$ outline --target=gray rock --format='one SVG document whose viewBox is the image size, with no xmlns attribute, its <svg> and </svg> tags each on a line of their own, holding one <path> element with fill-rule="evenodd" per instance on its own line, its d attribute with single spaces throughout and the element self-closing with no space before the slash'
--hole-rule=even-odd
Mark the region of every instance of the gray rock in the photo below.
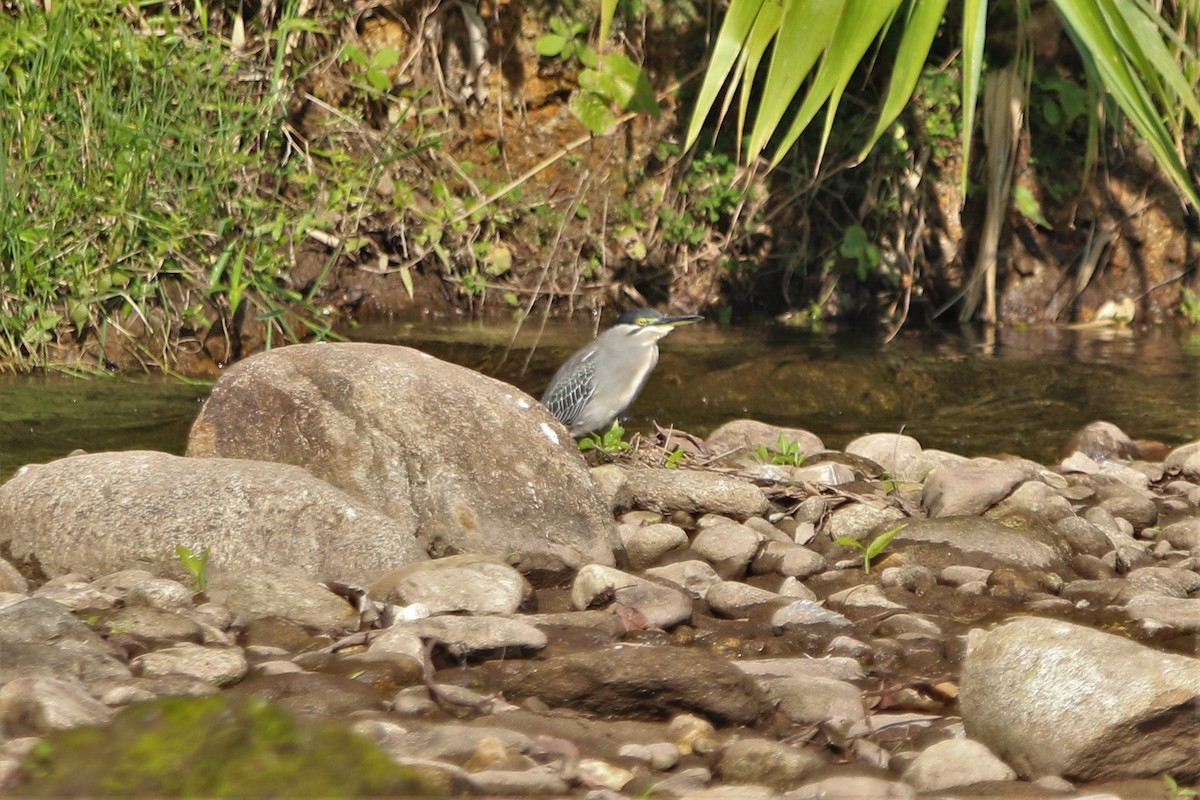
<svg viewBox="0 0 1200 800">
<path fill-rule="evenodd" d="M 130 661 L 133 669 L 143 676 L 153 678 L 175 675 L 181 675 L 199 679 L 217 686 L 228 686 L 239 682 L 246 674 L 248 666 L 245 656 L 239 647 L 209 647 L 185 642 L 176 645 L 139 656 Z"/>
<path fill-rule="evenodd" d="M 513 613 L 532 595 L 532 586 L 516 569 L 494 558 L 474 555 L 458 555 L 406 566 L 385 575 L 372 585 L 369 594 L 375 600 L 399 605 L 424 604 L 432 615 L 462 611 L 477 614 Z"/>
<path fill-rule="evenodd" d="M 605 464 L 591 468 L 591 474 L 608 506 L 614 513 L 621 509 L 629 508 L 631 504 L 631 499 L 628 488 L 625 470 L 616 464 Z"/>
<path fill-rule="evenodd" d="M 1168 628 L 1180 633 L 1200 633 L 1200 598 L 1189 599 L 1145 594 L 1134 597 L 1125 604 L 1124 610 L 1129 619 L 1137 620 L 1156 628 Z"/>
<path fill-rule="evenodd" d="M 756 555 L 764 538 L 762 534 L 747 526 L 734 523 L 725 523 L 702 529 L 692 540 L 691 550 L 711 564 L 719 576 L 727 580 L 741 578 L 746 574 L 749 564 Z"/>
<path fill-rule="evenodd" d="M 53 731 L 85 726 L 102 725 L 112 718 L 112 711 L 94 699 L 76 683 L 44 677 L 15 679 L 0 689 L 0 734 L 6 738 L 44 735 Z"/>
<path fill-rule="evenodd" d="M 32 596 L 53 601 L 73 611 L 101 611 L 112 608 L 116 603 L 116 597 L 97 591 L 84 583 L 71 583 L 73 584 L 46 585 L 34 592 Z"/>
<path fill-rule="evenodd" d="M 1177 521 L 1163 527 L 1158 535 L 1159 539 L 1169 542 L 1173 548 L 1190 551 L 1194 554 L 1200 554 L 1200 516 Z"/>
<path fill-rule="evenodd" d="M 862 736 L 868 733 L 861 691 L 852 684 L 834 678 L 806 675 L 797 675 L 787 677 L 768 679 L 767 685 L 772 696 L 777 699 L 779 711 L 796 725 L 823 725 L 842 736 Z"/>
<path fill-rule="evenodd" d="M 17 679 L 49 677 L 62 680 L 83 682 L 87 686 L 100 681 L 127 678 L 131 675 L 128 667 L 116 658 L 111 649 L 69 647 L 61 645 L 6 641 L 0 641 L 0 686 Z"/>
<path fill-rule="evenodd" d="M 602 716 L 638 714 L 662 716 L 684 711 L 703 715 L 715 721 L 731 724 L 746 724 L 756 721 L 768 711 L 767 701 L 754 682 L 723 657 L 699 650 L 622 644 L 533 661 L 487 662 L 508 698 L 533 696 L 552 706 L 562 706 L 593 712 Z"/>
<path fill-rule="evenodd" d="M 549 768 L 541 767 L 527 770 L 500 770 L 490 769 L 469 773 L 470 781 L 479 793 L 488 796 L 538 797 L 555 796 L 570 796 L 570 786 L 563 776 Z"/>
<path fill-rule="evenodd" d="M 0 593 L 13 593 L 26 594 L 29 589 L 28 581 L 20 573 L 8 560 L 0 557 Z"/>
<path fill-rule="evenodd" d="M 736 666 L 745 673 L 761 679 L 770 679 L 796 677 L 816 677 L 848 681 L 859 680 L 864 677 L 864 672 L 861 664 L 853 658 L 845 657 L 821 657 L 819 658 L 777 658 L 743 659 L 735 662 Z"/>
<path fill-rule="evenodd" d="M 709 589 L 704 598 L 712 611 L 717 617 L 747 619 L 754 608 L 765 603 L 779 601 L 780 596 L 772 592 L 737 581 L 724 581 L 713 586 Z"/>
<path fill-rule="evenodd" d="M 1160 595 L 1166 597 L 1183 598 L 1200 589 L 1200 574 L 1189 570 L 1160 567 L 1143 567 L 1132 571 L 1126 577 L 1129 584 L 1128 595 L 1131 597 L 1144 594 Z"/>
<path fill-rule="evenodd" d="M 918 460 L 922 452 L 922 447 L 915 438 L 903 434 L 887 433 L 875 433 L 862 436 L 850 442 L 844 449 L 846 453 L 870 459 L 878 464 L 894 478 L 905 481 L 922 482 L 925 478 L 925 472 L 920 468 Z"/>
<path fill-rule="evenodd" d="M 162 642 L 175 642 L 184 641 L 199 643 L 203 641 L 204 635 L 201 626 L 194 620 L 176 611 L 166 611 L 144 606 L 127 606 L 111 612 L 104 618 L 109 630 L 144 640 Z"/>
<path fill-rule="evenodd" d="M 1042 534 L 1033 528 L 1011 527 L 989 519 L 969 516 L 911 519 L 890 543 L 889 550 L 902 551 L 917 557 L 929 568 L 937 571 L 951 564 L 963 564 L 988 569 L 1000 567 L 1021 567 L 1033 570 L 1056 571 L 1066 569 L 1060 550 L 1044 542 Z"/>
<path fill-rule="evenodd" d="M 825 765 L 825 758 L 814 748 L 805 748 L 788 745 L 772 740 L 746 737 L 734 740 L 725 749 L 717 766 L 718 774 L 726 781 L 736 784 L 763 784 L 781 792 L 798 787 L 805 778 Z"/>
<path fill-rule="evenodd" d="M 698 560 L 688 560 L 658 567 L 650 568 L 645 571 L 646 576 L 668 581 L 682 588 L 695 598 L 703 598 L 711 587 L 723 581 L 712 567 L 706 562 Z"/>
<path fill-rule="evenodd" d="M 470 655 L 519 653 L 544 648 L 547 643 L 547 636 L 536 627 L 520 619 L 491 616 L 479 617 L 443 616 L 397 623 L 380 634 L 369 647 L 368 653 L 412 653 L 412 647 L 403 641 L 433 639 L 440 643 L 452 654 L 459 657 Z"/>
<path fill-rule="evenodd" d="M 843 776 L 832 776 L 819 781 L 805 784 L 787 795 L 788 800 L 833 800 L 837 799 L 856 800 L 869 798 L 873 800 L 916 800 L 917 796 L 916 790 L 904 783 L 870 775 L 847 775 Z"/>
<path fill-rule="evenodd" d="M 236 626 L 244 626 L 257 619 L 277 617 L 315 631 L 330 632 L 343 632 L 356 629 L 359 624 L 359 614 L 346 600 L 311 580 L 260 569 L 218 570 L 211 575 L 207 593 L 211 601 L 222 605 L 234 614 Z"/>
<path fill-rule="evenodd" d="M 119 597 L 126 597 L 130 589 L 144 581 L 153 580 L 160 580 L 152 573 L 143 569 L 127 569 L 103 575 L 92 581 L 91 586 L 99 591 Z"/>
<path fill-rule="evenodd" d="M 801 579 L 809 577 L 826 569 L 826 562 L 824 557 L 814 551 L 802 546 L 788 542 L 768 541 L 757 554 L 750 565 L 750 573 L 755 574 L 766 574 L 770 573 Z"/>
<path fill-rule="evenodd" d="M 85 623 L 60 604 L 44 598 L 31 598 L 0 609 L 0 645 L 23 643 L 55 646 L 66 650 L 108 654 L 108 648 L 102 638 Z"/>
<path fill-rule="evenodd" d="M 769 506 L 766 496 L 760 488 L 749 482 L 715 473 L 692 470 L 637 469 L 627 472 L 628 486 L 634 507 L 668 514 L 679 511 L 697 515 L 708 513 L 720 514 L 739 520 L 762 515 Z"/>
<path fill-rule="evenodd" d="M 185 458 L 155 452 L 133 451 L 72 456 L 27 470 L 0 487 L 0 543 L 6 542 L 17 560 L 36 560 L 49 575 L 84 569 L 110 573 L 138 563 L 164 575 L 185 575 L 175 549 L 182 544 L 197 553 L 210 547 L 210 567 L 272 565 L 311 576 L 363 582 L 387 568 L 426 558 L 411 529 L 369 508 L 297 467 L 257 461 Z"/>
<path fill-rule="evenodd" d="M 828 599 L 829 605 L 842 608 L 865 607 L 885 609 L 904 609 L 904 606 L 889 599 L 880 587 L 873 584 L 861 584 L 832 594 Z"/>
<path fill-rule="evenodd" d="M 681 754 L 677 746 L 669 742 L 657 742 L 649 744 L 626 744 L 621 746 L 618 752 L 619 757 L 632 759 L 643 763 L 651 769 L 657 771 L 662 771 L 672 769 L 678 764 Z"/>
<path fill-rule="evenodd" d="M 1137 456 L 1137 445 L 1126 433 L 1117 426 L 1107 421 L 1094 421 L 1085 426 L 1073 435 L 1066 448 L 1067 453 L 1080 453 L 1098 461 L 1109 459 L 1125 459 Z"/>
<path fill-rule="evenodd" d="M 1195 441 L 1180 446 L 1172 450 L 1164 459 L 1163 466 L 1169 469 L 1178 469 L 1184 476 L 1194 480 L 1200 479 L 1200 441 Z"/>
<path fill-rule="evenodd" d="M 936 743 L 921 751 L 904 772 L 904 780 L 922 792 L 936 792 L 989 781 L 1011 781 L 1017 778 L 1016 773 L 982 744 L 971 739 L 951 739 Z"/>
<path fill-rule="evenodd" d="M 688 545 L 688 537 L 682 528 L 676 525 L 665 523 L 658 523 L 632 529 L 627 537 L 622 536 L 630 566 L 634 569 L 640 570 L 654 565 L 670 551 L 682 549 Z"/>
<path fill-rule="evenodd" d="M 921 504 L 928 510 L 931 517 L 939 517 L 980 514 L 1009 495 L 1026 477 L 1026 471 L 1017 463 L 986 458 L 979 458 L 952 466 L 944 466 L 932 472 L 925 480 Z"/>
<path fill-rule="evenodd" d="M 816 626 L 826 626 L 836 629 L 844 629 L 853 627 L 851 621 L 846 617 L 836 612 L 828 610 L 812 600 L 798 599 L 772 613 L 769 624 L 773 627 L 785 630 Z"/>
<path fill-rule="evenodd" d="M 1065 542 L 1073 551 L 1081 554 L 1100 557 L 1113 549 L 1112 542 L 1103 530 L 1085 519 L 1074 516 L 1059 519 L 1055 524 L 1055 528 Z"/>
<path fill-rule="evenodd" d="M 948 585 L 958 587 L 971 582 L 986 582 L 993 571 L 976 567 L 953 565 L 942 570 L 938 576 L 939 582 Z"/>
<path fill-rule="evenodd" d="M 1158 508 L 1146 491 L 1135 489 L 1117 480 L 1107 479 L 1096 487 L 1096 496 L 1099 501 L 1099 507 L 1107 511 L 1117 518 L 1128 522 L 1136 531 L 1156 524 L 1158 517 Z"/>
<path fill-rule="evenodd" d="M 960 706 L 967 734 L 982 743 L 1026 778 L 1055 773 L 1073 780 L 1092 781 L 1158 775 L 1166 771 L 1182 781 L 1200 777 L 1200 738 L 1195 735 L 1195 707 L 1200 698 L 1200 659 L 1157 652 L 1130 640 L 1065 622 L 1029 617 L 1013 620 L 988 633 L 966 657 L 961 678 Z"/>
<path fill-rule="evenodd" d="M 786 577 L 775 590 L 781 596 L 791 598 L 800 598 L 815 601 L 817 598 L 815 593 L 794 577 Z"/>
<path fill-rule="evenodd" d="M 758 444 L 773 450 L 778 450 L 780 436 L 791 442 L 795 442 L 800 452 L 809 455 L 826 450 L 821 438 L 806 430 L 772 425 L 755 420 L 741 419 L 724 423 L 711 433 L 705 441 L 706 449 L 714 453 L 730 453 L 731 457 L 738 458 L 745 462 L 749 462 L 749 457 L 755 454 Z"/>
<path fill-rule="evenodd" d="M 572 584 L 571 595 L 572 606 L 577 610 L 614 603 L 637 610 L 650 625 L 666 629 L 691 618 L 693 609 L 691 599 L 688 594 L 668 584 L 629 574 L 611 567 L 599 565 L 590 565 L 580 570 Z"/>
<path fill-rule="evenodd" d="M 826 529 L 827 534 L 833 539 L 848 536 L 859 541 L 869 538 L 869 534 L 881 525 L 906 520 L 906 515 L 898 509 L 889 507 L 882 508 L 861 503 L 854 503 L 838 508 L 830 515 Z"/>
<path fill-rule="evenodd" d="M 232 366 L 215 385 L 191 431 L 187 455 L 262 459 L 299 465 L 416 532 L 429 554 L 478 553 L 500 557 L 524 571 L 573 569 L 588 563 L 611 563 L 617 543 L 610 508 L 564 428 L 537 401 L 512 386 L 408 348 L 364 343 L 294 345 L 255 355 Z M 397 557 L 390 566 L 407 562 Z"/>
<path fill-rule="evenodd" d="M 996 505 L 1004 511 L 1024 511 L 1035 514 L 1056 522 L 1068 518 L 1076 518 L 1070 501 L 1057 490 L 1041 480 L 1025 480 L 1007 497 Z"/>
<path fill-rule="evenodd" d="M 887 567 L 880 573 L 880 584 L 885 588 L 900 588 L 915 594 L 923 593 L 935 585 L 938 579 L 931 570 L 920 565 Z"/>
<path fill-rule="evenodd" d="M 138 582 L 126 592 L 126 605 L 139 605 L 166 611 L 186 609 L 192 606 L 193 591 L 178 581 L 160 578 L 152 578 Z"/>
</svg>

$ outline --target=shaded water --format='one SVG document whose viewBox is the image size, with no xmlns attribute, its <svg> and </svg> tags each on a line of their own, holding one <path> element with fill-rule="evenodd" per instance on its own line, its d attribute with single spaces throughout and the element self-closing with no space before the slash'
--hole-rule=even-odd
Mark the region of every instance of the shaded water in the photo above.
<svg viewBox="0 0 1200 800">
<path fill-rule="evenodd" d="M 1200 438 L 1200 336 L 1157 327 L 1132 335 L 1063 330 L 1001 331 L 990 344 L 930 333 L 906 333 L 885 347 L 872 337 L 846 334 L 819 335 L 775 326 L 722 329 L 707 323 L 681 329 L 662 342 L 660 365 L 631 413 L 628 428 L 645 431 L 653 420 L 704 435 L 723 422 L 743 416 L 812 430 L 834 449 L 865 432 L 905 430 L 926 445 L 969 455 L 1012 453 L 1045 462 L 1054 461 L 1072 432 L 1093 419 L 1111 420 L 1132 436 L 1176 444 Z M 0 481 L 21 464 L 52 459 L 80 448 L 90 451 L 147 448 L 182 453 L 190 424 L 209 389 L 161 379 L 87 381 L 53 376 L 26 377 L 0 376 Z M 541 332 L 528 322 L 509 348 L 513 325 L 499 322 L 446 324 L 384 323 L 356 330 L 355 339 L 406 344 L 508 381 L 537 396 L 560 362 L 592 335 L 591 324 L 555 322 Z"/>
</svg>

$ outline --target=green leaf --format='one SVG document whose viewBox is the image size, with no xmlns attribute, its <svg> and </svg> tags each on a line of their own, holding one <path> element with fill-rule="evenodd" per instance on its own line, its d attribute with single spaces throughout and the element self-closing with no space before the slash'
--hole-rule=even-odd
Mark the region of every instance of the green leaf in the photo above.
<svg viewBox="0 0 1200 800">
<path fill-rule="evenodd" d="M 1013 187 L 1013 198 L 1020 213 L 1029 220 L 1042 227 L 1048 229 L 1053 228 L 1045 218 L 1040 204 L 1027 185 L 1018 184 Z"/>
<path fill-rule="evenodd" d="M 963 12 L 962 79 L 962 170 L 960 176 L 960 198 L 966 198 L 969 174 L 971 147 L 974 131 L 974 122 L 981 82 L 987 10 L 987 0 L 964 0 Z"/>
<path fill-rule="evenodd" d="M 842 0 L 795 0 L 785 5 L 773 46 L 766 82 L 762 90 L 754 127 L 750 135 L 747 157 L 751 161 L 757 158 L 778 127 L 806 77 L 828 46 L 843 16 L 846 3 Z M 811 86 L 803 106 L 793 122 L 797 137 L 807 124 L 807 120 L 801 121 L 805 109 L 812 105 L 816 92 Z M 810 121 L 828 92 L 807 116 Z"/>
<path fill-rule="evenodd" d="M 617 5 L 618 0 L 601 0 L 600 5 L 600 24 L 598 40 L 598 47 L 603 49 L 608 39 L 612 21 Z"/>
<path fill-rule="evenodd" d="M 849 536 L 840 536 L 834 540 L 834 544 L 857 549 L 865 552 L 866 548 L 861 542 Z"/>
<path fill-rule="evenodd" d="M 743 49 L 743 45 L 763 6 L 763 0 L 743 0 L 729 5 L 717 36 L 686 135 L 685 148 L 690 148 L 696 141 L 703 126 L 722 87 L 732 79 L 731 91 L 737 81 L 741 70 L 734 65 L 743 63 L 750 48 Z M 771 3 L 773 8 L 778 9 L 778 5 Z"/>
<path fill-rule="evenodd" d="M 872 560 L 881 553 L 891 542 L 907 525 L 903 524 L 889 530 L 873 539 L 865 550 L 865 556 L 868 561 Z"/>
<path fill-rule="evenodd" d="M 897 53 L 886 96 L 875 128 L 857 157 L 857 161 L 861 162 L 911 99 L 939 27 L 947 4 L 947 0 L 914 0 Z"/>
<path fill-rule="evenodd" d="M 604 57 L 603 72 L 611 81 L 614 88 L 613 98 L 624 110 L 645 113 L 657 117 L 660 111 L 653 89 L 644 71 L 624 54 L 612 53 Z"/>
<path fill-rule="evenodd" d="M 547 34 L 537 39 L 535 46 L 535 50 L 540 56 L 549 57 L 555 57 L 562 53 L 568 41 L 565 37 L 557 34 Z"/>
<path fill-rule="evenodd" d="M 596 134 L 603 134 L 609 132 L 615 123 L 615 116 L 605 98 L 594 91 L 581 91 L 569 101 L 569 106 L 577 118 L 590 130 Z"/>
</svg>

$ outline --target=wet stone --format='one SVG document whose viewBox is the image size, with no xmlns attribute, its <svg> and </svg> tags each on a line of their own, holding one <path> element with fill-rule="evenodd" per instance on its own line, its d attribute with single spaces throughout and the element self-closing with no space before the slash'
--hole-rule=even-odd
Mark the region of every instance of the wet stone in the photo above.
<svg viewBox="0 0 1200 800">
<path fill-rule="evenodd" d="M 172 611 L 190 608 L 192 604 L 193 594 L 192 590 L 175 580 L 159 578 L 150 578 L 133 584 L 126 593 L 126 605 L 138 605 L 165 611 Z"/>
<path fill-rule="evenodd" d="M 921 752 L 905 771 L 903 779 L 919 790 L 925 792 L 936 792 L 989 781 L 1013 781 L 1018 776 L 1011 768 L 999 759 L 984 745 L 970 739 L 952 739 L 932 745 Z"/>
<path fill-rule="evenodd" d="M 682 588 L 695 598 L 702 598 L 710 588 L 723 580 L 707 562 L 697 560 L 687 560 L 646 570 L 645 575 L 668 581 Z"/>
<path fill-rule="evenodd" d="M 531 585 L 516 569 L 494 558 L 470 555 L 457 555 L 404 566 L 385 575 L 372 585 L 368 595 L 377 601 L 401 605 L 422 604 L 433 614 L 464 612 L 479 614 L 514 613 L 532 593 Z"/>
<path fill-rule="evenodd" d="M 577 610 L 606 606 L 612 602 L 636 610 L 650 625 L 665 629 L 692 618 L 692 599 L 683 591 L 667 584 L 632 575 L 616 569 L 600 565 L 590 565 L 580 570 L 572 584 L 571 597 L 572 606 Z"/>
<path fill-rule="evenodd" d="M 780 600 L 780 596 L 772 592 L 736 581 L 725 581 L 715 585 L 709 589 L 704 598 L 712 611 L 718 616 L 728 618 L 748 618 L 751 612 L 756 606 Z"/>
<path fill-rule="evenodd" d="M 824 766 L 825 758 L 814 749 L 789 746 L 773 740 L 745 737 L 733 741 L 724 749 L 717 767 L 719 775 L 726 781 L 736 784 L 761 784 L 778 791 L 786 791 L 797 788 L 807 776 Z"/>
<path fill-rule="evenodd" d="M 666 553 L 688 547 L 688 537 L 681 527 L 667 523 L 658 523 L 630 530 L 627 536 L 623 533 L 622 537 L 631 568 L 642 569 L 655 565 Z"/>
<path fill-rule="evenodd" d="M 744 525 L 731 523 L 717 525 L 703 529 L 693 538 L 691 549 L 710 563 L 719 576 L 727 580 L 738 579 L 744 576 L 751 561 L 758 552 L 763 539 L 762 534 Z"/>
<path fill-rule="evenodd" d="M 140 656 L 131 661 L 132 668 L 140 674 L 150 678 L 172 675 L 180 675 L 192 677 L 220 686 L 234 685 L 245 676 L 248 666 L 244 653 L 238 648 L 215 648 L 185 642 Z"/>
</svg>

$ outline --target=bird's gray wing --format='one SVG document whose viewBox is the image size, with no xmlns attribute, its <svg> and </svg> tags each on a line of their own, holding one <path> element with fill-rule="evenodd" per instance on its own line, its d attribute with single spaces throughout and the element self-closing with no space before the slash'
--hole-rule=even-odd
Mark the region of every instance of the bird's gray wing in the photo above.
<svg viewBox="0 0 1200 800">
<path fill-rule="evenodd" d="M 560 367 L 544 393 L 541 402 L 565 425 L 569 427 L 578 419 L 595 393 L 596 350 L 589 349 L 575 355 Z"/>
</svg>

